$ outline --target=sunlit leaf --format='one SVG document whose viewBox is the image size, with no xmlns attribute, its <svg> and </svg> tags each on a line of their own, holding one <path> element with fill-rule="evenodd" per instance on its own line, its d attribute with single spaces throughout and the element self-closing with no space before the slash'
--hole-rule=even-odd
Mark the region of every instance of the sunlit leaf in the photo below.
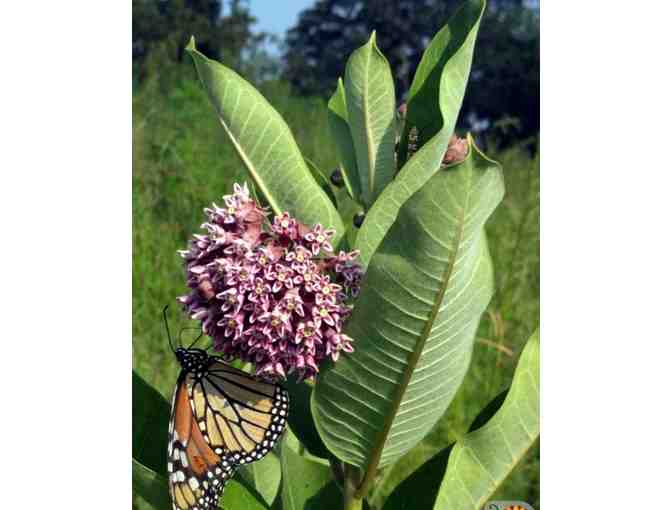
<svg viewBox="0 0 672 510">
<path fill-rule="evenodd" d="M 286 211 L 308 225 L 319 223 L 337 231 L 333 242 L 337 244 L 344 232 L 343 225 L 334 205 L 313 178 L 285 121 L 280 115 L 256 89 L 231 69 L 206 57 L 196 50 L 193 36 L 186 49 L 193 59 L 200 78 L 216 111 L 223 128 L 254 183 L 257 191 L 264 195 L 276 215 Z"/>
<path fill-rule="evenodd" d="M 394 152 L 396 139 L 395 94 L 394 85 L 389 64 L 376 45 L 374 31 L 366 44 L 354 51 L 347 62 L 345 76 L 345 93 L 350 131 L 355 151 L 362 199 L 367 206 L 371 205 L 394 176 L 396 169 Z"/>
<path fill-rule="evenodd" d="M 361 262 L 366 266 L 399 212 L 400 207 L 438 171 L 457 120 L 470 70 L 476 37 L 485 5 L 485 0 L 468 0 L 433 39 L 425 51 L 415 75 L 409 96 L 407 119 L 405 123 L 406 134 L 413 126 L 418 131 L 419 149 L 403 166 L 394 180 L 386 188 L 367 213 L 366 218 L 357 236 L 356 248 L 361 252 Z M 400 162 L 405 161 L 406 135 L 400 145 Z"/>
<path fill-rule="evenodd" d="M 394 489 L 385 502 L 383 510 L 405 510 L 411 508 L 429 508 L 433 507 L 447 467 L 450 455 L 455 443 L 434 455 Z M 502 405 L 509 390 L 505 390 L 492 400 L 478 415 L 470 427 L 470 431 L 475 430 L 488 421 Z"/>
<path fill-rule="evenodd" d="M 283 510 L 340 510 L 342 506 L 342 498 L 339 488 L 331 478 L 331 469 L 327 461 L 308 455 L 302 455 L 298 452 L 299 442 L 289 434 L 282 446 L 281 452 L 282 472 L 283 470 L 282 498 Z"/>
<path fill-rule="evenodd" d="M 448 508 L 456 510 L 478 510 L 486 502 L 539 437 L 539 334 L 538 329 L 529 340 L 520 358 L 511 387 L 501 408 L 487 423 L 455 444 L 434 506 L 434 510 L 440 510 Z"/>
<path fill-rule="evenodd" d="M 252 463 L 241 466 L 238 470 L 239 478 L 245 481 L 247 486 L 255 489 L 269 507 L 273 503 L 280 487 L 281 477 L 281 469 L 279 457 L 272 451 L 260 460 Z"/>
<path fill-rule="evenodd" d="M 372 468 L 393 463 L 424 437 L 445 411 L 460 385 L 469 365 L 477 326 L 493 292 L 492 266 L 484 233 L 484 224 L 502 198 L 504 192 L 501 167 L 482 155 L 474 145 L 463 163 L 437 173 L 405 203 L 372 259 L 346 332 L 354 339 L 354 354 L 344 354 L 338 362 L 320 372 L 312 400 L 313 414 L 319 432 L 327 447 L 339 458 L 372 474 Z"/>
</svg>

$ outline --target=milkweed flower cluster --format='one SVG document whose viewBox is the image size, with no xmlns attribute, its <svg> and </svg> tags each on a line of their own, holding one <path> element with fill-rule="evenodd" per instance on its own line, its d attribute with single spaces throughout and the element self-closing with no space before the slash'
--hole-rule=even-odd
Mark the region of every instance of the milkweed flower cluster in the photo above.
<svg viewBox="0 0 672 510">
<path fill-rule="evenodd" d="M 258 374 L 273 378 L 296 372 L 299 379 L 313 378 L 317 373 L 321 362 L 327 358 L 337 360 L 341 351 L 352 352 L 352 339 L 343 333 L 343 324 L 351 312 L 351 302 L 359 292 L 362 270 L 355 260 L 359 252 L 334 254 L 330 240 L 335 232 L 318 224 L 311 228 L 300 223 L 286 212 L 269 221 L 269 214 L 252 199 L 246 186 L 235 184 L 233 195 L 224 196 L 224 205 L 205 209 L 208 221 L 201 226 L 207 233 L 194 235 L 187 250 L 178 252 L 184 259 L 190 293 L 177 299 L 193 319 L 201 321 L 203 332 L 213 339 L 214 349 L 229 359 L 237 358 L 254 363 Z"/>
</svg>

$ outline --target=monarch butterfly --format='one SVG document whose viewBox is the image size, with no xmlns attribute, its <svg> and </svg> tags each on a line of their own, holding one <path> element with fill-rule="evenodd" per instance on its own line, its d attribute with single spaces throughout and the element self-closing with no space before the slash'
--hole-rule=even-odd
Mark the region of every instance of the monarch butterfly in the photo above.
<svg viewBox="0 0 672 510">
<path fill-rule="evenodd" d="M 174 348 L 168 331 L 170 345 L 181 367 L 172 401 L 168 438 L 168 464 L 169 490 L 174 510 L 210 510 L 216 508 L 222 490 L 239 465 L 261 459 L 273 448 L 285 428 L 288 410 L 288 396 L 286 390 L 278 384 L 260 380 L 223 362 L 220 357 L 211 355 L 202 349 L 189 347 Z M 163 311 L 167 329 L 166 307 Z"/>
</svg>

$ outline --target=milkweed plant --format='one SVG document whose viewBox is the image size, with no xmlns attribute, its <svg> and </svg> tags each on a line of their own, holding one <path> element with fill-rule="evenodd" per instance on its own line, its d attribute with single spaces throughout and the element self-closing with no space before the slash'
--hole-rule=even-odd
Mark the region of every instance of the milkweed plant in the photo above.
<svg viewBox="0 0 672 510">
<path fill-rule="evenodd" d="M 213 349 L 227 360 L 245 362 L 255 375 L 281 382 L 290 391 L 289 426 L 278 448 L 259 461 L 242 467 L 221 496 L 219 508 L 286 509 L 322 508 L 441 509 L 481 509 L 539 435 L 538 389 L 539 335 L 534 333 L 521 355 L 511 387 L 483 409 L 468 432 L 397 485 L 386 498 L 374 497 L 386 473 L 426 436 L 448 408 L 468 370 L 479 321 L 494 292 L 494 277 L 484 225 L 505 195 L 501 166 L 484 155 L 469 135 L 462 139 L 453 133 L 469 75 L 477 33 L 486 1 L 468 0 L 428 43 L 402 107 L 398 107 L 390 66 L 376 45 L 375 31 L 365 44 L 352 53 L 328 103 L 329 136 L 338 153 L 339 167 L 328 177 L 301 153 L 285 121 L 253 86 L 232 70 L 200 53 L 193 38 L 186 47 L 225 133 L 247 171 L 247 183 L 236 184 L 222 202 L 206 208 L 203 226 L 181 253 L 187 276 L 185 294 L 178 299 L 189 316 L 199 322 Z M 169 508 L 165 456 L 169 403 L 134 373 L 133 491 L 156 508 Z"/>
</svg>

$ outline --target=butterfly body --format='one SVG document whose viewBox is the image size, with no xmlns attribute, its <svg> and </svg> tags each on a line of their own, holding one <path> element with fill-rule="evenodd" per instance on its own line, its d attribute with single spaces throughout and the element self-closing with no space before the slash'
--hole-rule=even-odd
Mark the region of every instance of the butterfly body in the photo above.
<svg viewBox="0 0 672 510">
<path fill-rule="evenodd" d="M 278 384 L 261 380 L 226 364 L 220 357 L 210 355 L 202 349 L 180 347 L 174 351 L 182 369 L 179 376 L 173 398 L 168 441 L 168 470 L 170 493 L 174 510 L 208 510 L 215 509 L 222 490 L 239 465 L 259 460 L 273 448 L 284 430 L 288 409 L 288 393 Z"/>
</svg>

